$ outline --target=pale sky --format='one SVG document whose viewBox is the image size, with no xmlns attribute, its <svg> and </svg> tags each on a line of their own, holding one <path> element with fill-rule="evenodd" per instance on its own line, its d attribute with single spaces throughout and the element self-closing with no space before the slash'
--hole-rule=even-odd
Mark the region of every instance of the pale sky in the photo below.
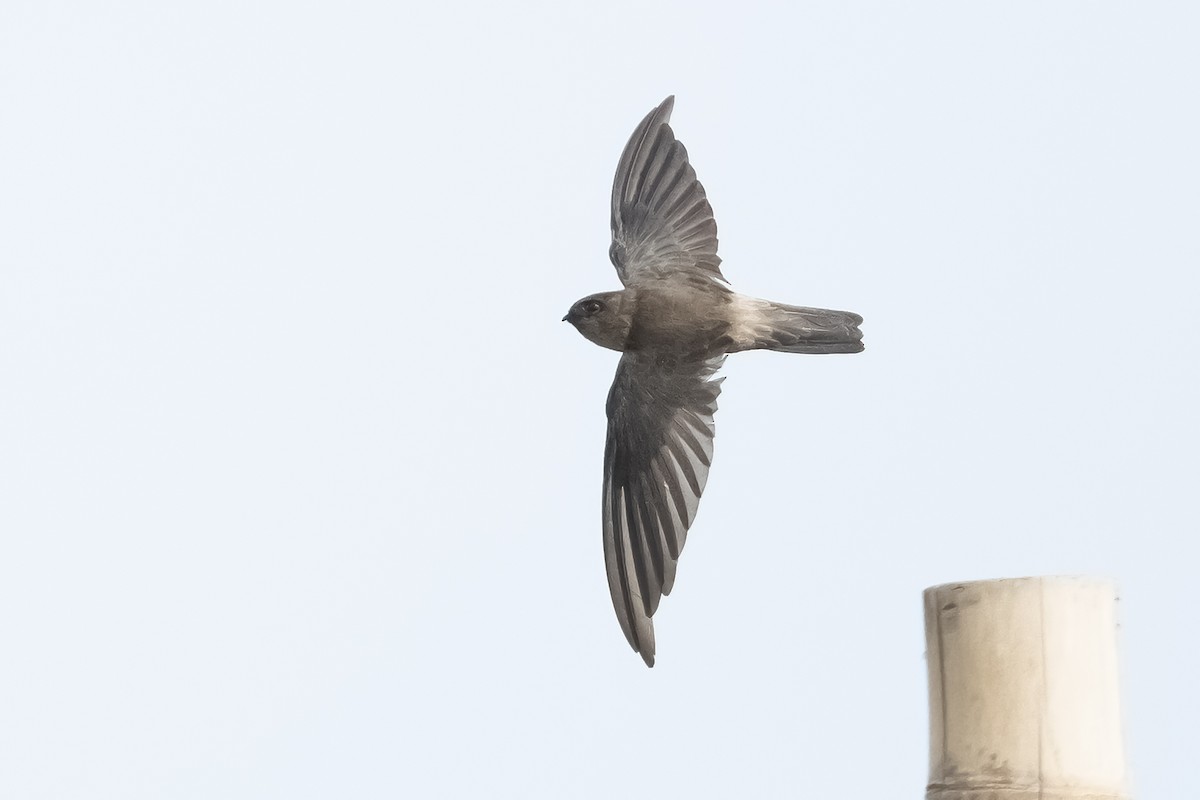
<svg viewBox="0 0 1200 800">
<path fill-rule="evenodd" d="M 946 581 L 1064 573 L 1108 574 L 1120 582 L 1126 730 L 1137 797 L 1184 798 L 1200 746 L 1197 611 L 1200 201 L 1200 12 L 1187 3 L 456 4 L 343 3 L 8 3 L 0 12 L 0 797 L 18 799 L 923 797 L 928 763 L 922 589 Z M 749 295 L 861 312 L 868 349 L 859 356 L 738 355 L 727 361 L 711 477 L 670 595 L 655 616 L 659 661 L 650 671 L 624 642 L 607 593 L 599 521 L 605 398 L 618 356 L 588 343 L 559 318 L 579 296 L 620 286 L 608 259 L 608 192 L 619 152 L 638 121 L 669 93 L 677 96 L 673 123 L 715 207 L 726 277 Z"/>
</svg>

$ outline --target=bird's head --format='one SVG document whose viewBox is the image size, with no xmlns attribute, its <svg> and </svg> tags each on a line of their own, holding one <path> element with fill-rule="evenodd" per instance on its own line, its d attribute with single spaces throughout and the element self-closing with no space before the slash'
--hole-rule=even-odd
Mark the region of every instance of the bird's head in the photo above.
<svg viewBox="0 0 1200 800">
<path fill-rule="evenodd" d="M 588 296 L 574 303 L 562 320 L 571 323 L 584 337 L 601 346 L 618 351 L 624 350 L 630 327 L 628 315 L 621 314 L 621 292 L 606 292 Z"/>
</svg>

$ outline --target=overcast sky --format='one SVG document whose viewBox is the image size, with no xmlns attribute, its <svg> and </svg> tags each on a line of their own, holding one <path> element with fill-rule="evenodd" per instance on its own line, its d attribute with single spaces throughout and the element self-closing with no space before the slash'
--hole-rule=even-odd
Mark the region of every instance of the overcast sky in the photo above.
<svg viewBox="0 0 1200 800">
<path fill-rule="evenodd" d="M 1109 574 L 1121 583 L 1126 724 L 1135 789 L 1141 798 L 1181 798 L 1193 783 L 1200 711 L 1196 578 L 1200 457 L 1200 279 L 1200 13 L 1189 3 L 594 3 L 72 3 L 7 1 L 0 8 L 0 787 L 4 798 L 419 798 L 922 797 L 928 764 L 922 589 L 945 581 L 1059 573 Z M 727 278 L 747 294 L 862 313 L 868 349 L 859 356 L 738 355 L 728 361 L 711 477 L 671 595 L 657 613 L 658 664 L 649 671 L 624 642 L 607 594 L 599 521 L 605 397 L 618 357 L 587 342 L 559 318 L 579 296 L 619 287 L 608 258 L 608 192 L 620 149 L 640 119 L 669 93 L 677 96 L 673 124 L 713 202 Z"/>
</svg>

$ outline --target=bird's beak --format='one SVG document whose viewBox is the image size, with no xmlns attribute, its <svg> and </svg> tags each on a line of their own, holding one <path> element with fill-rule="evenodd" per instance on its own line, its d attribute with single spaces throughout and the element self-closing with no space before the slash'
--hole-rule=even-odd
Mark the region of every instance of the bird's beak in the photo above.
<svg viewBox="0 0 1200 800">
<path fill-rule="evenodd" d="M 568 315 L 564 315 L 564 316 L 561 321 L 568 321 L 569 317 L 569 313 Z"/>
</svg>

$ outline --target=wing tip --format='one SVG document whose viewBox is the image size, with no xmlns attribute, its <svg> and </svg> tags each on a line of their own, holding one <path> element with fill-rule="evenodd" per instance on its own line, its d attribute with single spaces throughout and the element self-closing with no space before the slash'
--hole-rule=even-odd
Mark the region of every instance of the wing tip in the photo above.
<svg viewBox="0 0 1200 800">
<path fill-rule="evenodd" d="M 659 105 L 657 109 L 662 115 L 663 122 L 668 122 L 673 109 L 676 95 L 672 94 L 666 97 Z"/>
</svg>

